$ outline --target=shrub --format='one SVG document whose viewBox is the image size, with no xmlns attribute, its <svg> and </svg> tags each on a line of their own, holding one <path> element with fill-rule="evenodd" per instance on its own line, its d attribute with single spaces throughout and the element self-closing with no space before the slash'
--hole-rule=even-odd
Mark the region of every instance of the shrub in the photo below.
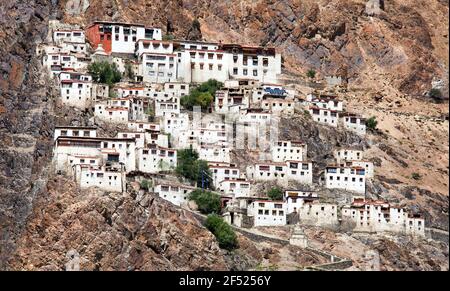
<svg viewBox="0 0 450 291">
<path fill-rule="evenodd" d="M 267 194 L 270 199 L 273 200 L 282 200 L 283 196 L 283 194 L 282 190 L 278 187 L 274 187 L 270 189 Z"/>
<path fill-rule="evenodd" d="M 142 180 L 140 184 L 141 189 L 143 189 L 147 191 L 149 191 L 149 190 L 152 186 L 152 182 L 147 180 Z"/>
<path fill-rule="evenodd" d="M 198 190 L 195 190 L 189 194 L 189 200 L 190 200 L 194 201 L 197 205 L 200 212 L 204 214 L 219 213 L 220 213 L 221 207 L 221 202 L 220 197 L 218 194 L 210 192 L 211 191 L 205 191 L 200 189 L 196 189 Z"/>
<path fill-rule="evenodd" d="M 200 30 L 201 26 L 201 25 L 198 19 L 194 19 L 192 23 L 192 27 L 197 30 Z"/>
<path fill-rule="evenodd" d="M 107 84 L 111 86 L 116 83 L 120 81 L 122 76 L 115 63 L 110 63 L 106 61 L 99 61 L 101 62 L 96 62 L 89 64 L 88 68 L 88 72 L 92 75 L 94 82 Z"/>
<path fill-rule="evenodd" d="M 312 79 L 315 78 L 316 75 L 316 71 L 312 69 L 311 69 L 307 71 L 306 75 L 307 77 Z"/>
<path fill-rule="evenodd" d="M 442 94 L 441 90 L 437 89 L 438 88 L 434 88 L 429 91 L 429 96 L 433 98 L 439 99 L 442 98 Z"/>
<path fill-rule="evenodd" d="M 163 36 L 162 39 L 164 41 L 170 41 L 175 39 L 174 35 L 170 34 L 167 34 Z"/>
<path fill-rule="evenodd" d="M 205 227 L 212 232 L 215 236 L 218 242 L 220 247 L 227 250 L 232 250 L 237 248 L 238 246 L 237 236 L 231 226 L 226 223 L 219 215 L 215 214 L 209 214 L 205 222 Z"/>
<path fill-rule="evenodd" d="M 194 106 L 201 106 L 202 110 L 206 110 L 210 106 L 214 99 L 215 93 L 223 84 L 213 79 L 211 79 L 203 83 L 196 88 L 192 89 L 190 94 L 182 97 L 180 101 L 182 106 L 187 109 L 192 110 Z"/>
<path fill-rule="evenodd" d="M 366 120 L 366 124 L 367 128 L 372 129 L 370 130 L 375 130 L 377 127 L 378 122 L 374 116 Z"/>
<path fill-rule="evenodd" d="M 419 173 L 413 172 L 411 178 L 412 176 L 412 179 L 416 180 L 420 180 L 421 179 L 421 175 Z"/>
</svg>

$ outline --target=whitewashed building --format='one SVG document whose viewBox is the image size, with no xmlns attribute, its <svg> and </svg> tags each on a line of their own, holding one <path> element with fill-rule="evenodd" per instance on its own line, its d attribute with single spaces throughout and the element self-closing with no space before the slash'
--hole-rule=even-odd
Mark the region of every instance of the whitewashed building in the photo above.
<svg viewBox="0 0 450 291">
<path fill-rule="evenodd" d="M 76 173 L 77 181 L 82 189 L 93 187 L 97 187 L 104 191 L 117 192 L 122 192 L 126 190 L 126 175 L 124 171 L 119 170 L 106 167 L 90 166 L 83 166 L 81 165 L 77 167 Z"/>
<path fill-rule="evenodd" d="M 119 139 L 123 139 L 134 138 L 136 142 L 136 148 L 143 148 L 145 145 L 145 134 L 141 132 L 125 131 L 123 132 L 118 132 L 117 136 Z"/>
<path fill-rule="evenodd" d="M 186 185 L 170 184 L 162 184 L 155 185 L 154 192 L 158 194 L 158 196 L 168 201 L 177 206 L 182 206 L 189 202 L 189 194 L 197 188 L 190 186 Z"/>
<path fill-rule="evenodd" d="M 272 120 L 272 114 L 270 111 L 266 111 L 262 109 L 253 108 L 245 109 L 240 111 L 239 118 L 239 122 L 243 123 L 252 124 L 270 124 Z"/>
<path fill-rule="evenodd" d="M 116 85 L 115 88 L 118 97 L 116 98 L 125 98 L 130 96 L 141 97 L 149 97 L 147 96 L 146 95 L 146 91 L 145 87 L 141 86 L 136 86 L 121 84 L 123 85 Z"/>
<path fill-rule="evenodd" d="M 425 236 L 425 222 L 422 217 L 418 216 L 409 215 L 404 209 L 391 207 L 388 202 L 376 200 L 378 201 L 359 199 L 355 199 L 351 205 L 345 206 L 342 209 L 342 221 L 349 221 L 354 223 L 354 231 L 369 232 L 393 232 L 410 234 L 416 236 Z"/>
<path fill-rule="evenodd" d="M 181 51 L 177 53 L 178 61 L 178 76 L 185 82 L 202 83 L 210 79 L 214 79 L 223 82 L 229 79 L 250 79 L 262 81 L 276 82 L 278 74 L 281 74 L 281 55 L 276 53 L 275 49 L 267 48 L 243 46 L 235 44 L 227 44 L 184 41 L 180 43 Z"/>
<path fill-rule="evenodd" d="M 79 29 L 62 29 L 58 30 L 53 31 L 53 42 L 58 45 L 59 45 L 65 42 L 80 43 L 85 43 L 85 33 L 83 30 Z"/>
<path fill-rule="evenodd" d="M 363 152 L 362 150 L 348 149 L 340 149 L 334 151 L 334 156 L 338 164 L 339 163 L 347 161 L 361 161 L 363 158 Z"/>
<path fill-rule="evenodd" d="M 272 160 L 276 162 L 284 162 L 288 160 L 294 160 L 301 161 L 306 159 L 307 153 L 307 146 L 304 142 L 298 141 L 278 141 L 271 147 L 272 155 Z"/>
<path fill-rule="evenodd" d="M 95 106 L 94 114 L 95 118 L 97 118 L 106 122 L 125 124 L 127 124 L 129 120 L 129 112 L 128 108 L 124 107 L 112 107 L 105 104 L 97 103 Z"/>
<path fill-rule="evenodd" d="M 334 127 L 337 127 L 339 122 L 339 112 L 334 110 L 331 110 L 314 106 L 310 106 L 309 111 L 310 114 L 313 120 L 318 123 Z"/>
<path fill-rule="evenodd" d="M 342 112 L 344 109 L 343 102 L 336 97 L 337 96 L 329 95 L 318 95 L 320 96 L 307 95 L 307 99 L 310 103 L 313 106 L 334 111 Z"/>
<path fill-rule="evenodd" d="M 189 115 L 186 113 L 181 113 L 179 114 L 168 114 L 162 117 L 160 123 L 161 121 L 161 130 L 165 132 L 166 134 L 170 134 L 175 139 L 179 137 L 181 132 L 185 132 L 188 130 L 189 126 Z"/>
<path fill-rule="evenodd" d="M 360 135 L 365 135 L 366 133 L 366 119 L 355 114 L 349 113 L 342 113 L 339 118 L 340 122 L 345 129 L 352 131 Z"/>
<path fill-rule="evenodd" d="M 157 173 L 163 171 L 167 171 L 177 166 L 177 150 L 160 147 L 154 144 L 149 144 L 146 148 L 142 148 L 137 150 L 138 167 L 139 171 L 146 173 Z"/>
<path fill-rule="evenodd" d="M 61 136 L 66 137 L 89 137 L 93 138 L 97 137 L 97 129 L 96 127 L 74 126 L 55 126 L 54 139 L 55 140 L 59 137 Z"/>
<path fill-rule="evenodd" d="M 92 102 L 92 89 L 93 87 L 92 76 L 86 74 L 71 72 L 62 72 L 60 75 L 60 83 L 61 101 L 64 105 L 76 107 L 82 109 L 88 108 Z"/>
<path fill-rule="evenodd" d="M 302 161 L 286 161 L 287 164 L 286 169 L 286 175 L 288 180 L 292 180 L 303 184 L 312 185 L 313 183 L 313 163 L 310 161 L 304 161 L 300 160 Z"/>
<path fill-rule="evenodd" d="M 325 184 L 326 188 L 333 189 L 341 189 L 361 193 L 365 193 L 365 189 L 366 173 L 365 169 L 360 167 L 334 166 L 327 166 L 325 174 Z"/>
<path fill-rule="evenodd" d="M 239 168 L 232 164 L 224 164 L 226 165 L 215 163 L 211 163 L 210 161 L 209 165 L 212 175 L 214 187 L 218 188 L 221 181 L 227 180 L 238 179 L 241 177 Z"/>
<path fill-rule="evenodd" d="M 304 203 L 309 203 L 318 200 L 319 198 L 318 194 L 312 191 L 292 190 L 286 190 L 284 194 L 284 201 L 286 202 L 287 214 L 296 213 L 297 213 Z"/>
<path fill-rule="evenodd" d="M 247 178 L 258 181 L 271 181 L 286 182 L 289 180 L 293 180 L 303 184 L 312 184 L 313 176 L 313 169 L 312 162 L 306 161 L 297 161 L 277 162 L 273 162 L 270 161 L 266 162 L 259 162 L 253 165 L 247 167 Z"/>
<path fill-rule="evenodd" d="M 269 99 L 264 99 L 261 103 L 261 107 L 265 110 L 270 111 L 274 114 L 283 114 L 292 115 L 294 112 L 295 101 L 290 99 L 272 98 L 267 98 Z"/>
<path fill-rule="evenodd" d="M 248 215 L 254 218 L 254 227 L 263 226 L 282 226 L 287 224 L 286 215 L 287 213 L 286 204 L 282 201 L 256 200 L 251 203 L 248 208 Z"/>
<path fill-rule="evenodd" d="M 181 97 L 189 94 L 190 90 L 190 84 L 189 83 L 177 82 L 166 82 L 164 85 L 164 92 L 166 92 L 170 94 L 172 94 L 177 97 Z"/>
<path fill-rule="evenodd" d="M 133 121 L 129 121 L 128 124 L 128 129 L 131 130 L 140 132 L 144 132 L 147 130 L 156 131 L 160 131 L 160 129 L 161 129 L 159 124 L 147 122 Z"/>
<path fill-rule="evenodd" d="M 374 176 L 374 165 L 372 162 L 368 161 L 350 161 L 352 162 L 347 162 L 346 165 L 353 167 L 365 168 L 365 171 L 366 178 L 373 178 Z"/>
<path fill-rule="evenodd" d="M 301 224 L 328 227 L 333 227 L 337 226 L 339 222 L 338 217 L 338 205 L 334 204 L 323 203 L 319 203 L 317 200 L 313 202 L 304 203 L 299 209 L 299 219 Z"/>
<path fill-rule="evenodd" d="M 160 83 L 173 82 L 177 80 L 177 56 L 174 52 L 174 43 L 172 42 L 156 40 L 146 40 L 140 39 L 136 45 L 136 54 L 140 63 L 139 68 L 139 75 L 143 77 L 143 82 Z"/>
<path fill-rule="evenodd" d="M 219 187 L 218 187 L 221 192 L 227 195 L 235 195 L 232 197 L 249 197 L 250 195 L 251 187 L 251 183 L 245 179 L 235 178 L 237 179 L 226 179 L 219 182 Z"/>
<path fill-rule="evenodd" d="M 199 159 L 205 160 L 209 162 L 220 162 L 231 163 L 230 150 L 230 148 L 226 146 L 214 145 L 202 145 L 198 150 L 199 155 Z"/>
<path fill-rule="evenodd" d="M 53 157 L 56 171 L 68 172 L 72 166 L 69 162 L 69 156 L 82 156 L 91 157 L 104 156 L 104 162 L 117 163 L 123 164 L 127 172 L 134 171 L 136 167 L 135 144 L 135 140 L 130 138 L 125 139 L 113 138 L 100 138 L 59 136 L 55 142 Z"/>
</svg>

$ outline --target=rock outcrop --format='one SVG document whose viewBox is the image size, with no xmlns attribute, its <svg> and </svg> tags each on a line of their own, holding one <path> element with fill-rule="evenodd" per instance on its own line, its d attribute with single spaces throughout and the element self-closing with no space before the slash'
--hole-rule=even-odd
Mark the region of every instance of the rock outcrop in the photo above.
<svg viewBox="0 0 450 291">
<path fill-rule="evenodd" d="M 76 259 L 81 270 L 228 270 L 224 257 L 214 237 L 190 212 L 177 208 L 168 202 L 148 193 L 143 194 L 131 189 L 128 194 L 116 193 L 106 193 L 93 189 L 80 191 L 73 182 L 57 176 L 48 182 L 46 194 L 34 202 L 35 210 L 30 218 L 23 235 L 17 246 L 16 254 L 11 260 L 10 268 L 16 270 L 65 270 L 68 263 Z M 68 254 L 76 256 L 71 258 Z"/>
<path fill-rule="evenodd" d="M 40 61 L 35 54 L 36 43 L 47 37 L 48 19 L 53 10 L 49 0 L 27 1 L 6 0 L 0 2 L 0 153 L 0 269 L 4 268 L 5 258 L 14 250 L 16 241 L 27 218 L 32 209 L 34 198 L 40 194 L 45 186 L 46 169 L 48 165 L 52 150 L 53 118 L 53 105 L 49 88 L 41 77 L 40 70 Z"/>
</svg>

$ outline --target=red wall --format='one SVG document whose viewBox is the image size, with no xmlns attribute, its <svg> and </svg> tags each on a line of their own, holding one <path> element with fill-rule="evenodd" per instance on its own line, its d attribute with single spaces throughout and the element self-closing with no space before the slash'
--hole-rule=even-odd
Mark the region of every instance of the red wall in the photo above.
<svg viewBox="0 0 450 291">
<path fill-rule="evenodd" d="M 109 34 L 104 34 L 104 36 L 103 40 L 101 40 L 101 36 L 99 30 L 99 26 L 100 25 L 96 24 L 87 29 L 86 32 L 86 36 L 91 45 L 94 50 L 97 49 L 98 45 L 101 44 L 103 45 L 103 49 L 104 49 L 106 53 L 110 54 L 112 50 L 112 36 L 109 32 Z M 109 40 L 108 38 L 109 35 Z"/>
</svg>

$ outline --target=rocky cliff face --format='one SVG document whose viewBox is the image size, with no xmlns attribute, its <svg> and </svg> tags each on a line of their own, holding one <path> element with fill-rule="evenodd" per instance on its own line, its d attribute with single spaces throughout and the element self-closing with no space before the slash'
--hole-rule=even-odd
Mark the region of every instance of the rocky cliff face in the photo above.
<svg viewBox="0 0 450 291">
<path fill-rule="evenodd" d="M 18 236 L 24 223 L 32 208 L 34 198 L 40 194 L 45 184 L 45 170 L 51 153 L 53 125 L 52 103 L 49 97 L 48 88 L 40 77 L 40 71 L 39 61 L 35 56 L 35 44 L 47 35 L 48 18 L 52 8 L 48 1 L 14 1 L 4 0 L 0 4 L 0 152 L 0 269 L 4 268 L 5 257 L 13 251 Z"/>
<path fill-rule="evenodd" d="M 181 39 L 192 36 L 192 24 L 194 19 L 198 19 L 201 25 L 201 37 L 211 41 L 238 42 L 249 44 L 275 46 L 283 53 L 286 68 L 291 72 L 302 74 L 311 68 L 317 70 L 322 76 L 338 74 L 348 78 L 351 85 L 376 90 L 387 90 L 386 86 L 398 92 L 416 95 L 421 95 L 432 87 L 433 81 L 442 80 L 444 95 L 448 96 L 448 1 L 402 0 L 389 1 L 361 0 L 291 0 L 285 1 L 263 0 L 242 0 L 220 1 L 199 0 L 167 1 L 89 0 L 89 7 L 75 6 L 72 4 L 84 2 L 79 0 L 65 0 L 60 2 L 63 18 L 67 21 L 86 24 L 94 20 L 103 19 L 121 20 L 159 26 Z M 367 9 L 369 3 L 383 2 L 379 9 Z"/>
<path fill-rule="evenodd" d="M 73 182 L 58 177 L 49 181 L 46 195 L 37 200 L 34 205 L 35 210 L 30 218 L 23 236 L 17 245 L 17 252 L 11 261 L 10 268 L 18 270 L 65 270 L 69 263 L 77 263 L 82 270 L 228 270 L 224 256 L 212 234 L 201 225 L 191 213 L 180 209 L 157 197 L 129 189 L 128 194 L 114 193 L 105 193 L 93 190 L 79 191 Z"/>
</svg>

